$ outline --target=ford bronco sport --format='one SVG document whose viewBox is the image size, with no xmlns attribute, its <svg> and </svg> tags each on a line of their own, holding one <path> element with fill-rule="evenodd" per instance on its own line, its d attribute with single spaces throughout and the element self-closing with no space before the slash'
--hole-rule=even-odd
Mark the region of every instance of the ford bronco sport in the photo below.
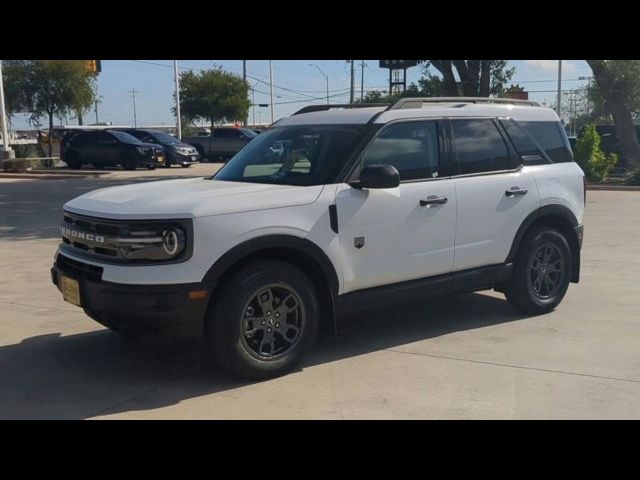
<svg viewBox="0 0 640 480">
<path fill-rule="evenodd" d="M 234 373 L 249 378 L 264 378 L 290 371 L 310 348 L 322 323 L 336 330 L 339 313 L 443 293 L 493 289 L 504 293 L 509 303 L 526 314 L 548 313 L 562 301 L 570 282 L 579 282 L 585 188 L 583 172 L 573 160 L 568 139 L 554 111 L 526 101 L 470 98 L 407 98 L 389 106 L 311 106 L 281 120 L 258 136 L 211 178 L 180 179 L 108 188 L 89 192 L 65 204 L 60 243 L 51 276 L 66 300 L 83 308 L 90 317 L 113 330 L 133 334 L 158 331 L 203 336 L 212 358 Z"/>
</svg>

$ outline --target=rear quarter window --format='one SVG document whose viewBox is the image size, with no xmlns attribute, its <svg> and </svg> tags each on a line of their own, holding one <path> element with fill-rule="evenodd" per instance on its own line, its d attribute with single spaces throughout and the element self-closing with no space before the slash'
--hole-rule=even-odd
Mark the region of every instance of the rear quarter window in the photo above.
<svg viewBox="0 0 640 480">
<path fill-rule="evenodd" d="M 524 164 L 535 164 L 548 163 L 546 159 L 540 157 L 540 150 L 544 151 L 549 160 L 554 163 L 573 162 L 573 156 L 568 139 L 560 122 L 534 121 L 521 121 L 515 122 L 511 120 L 502 122 L 504 127 L 520 155 L 524 157 Z"/>
</svg>

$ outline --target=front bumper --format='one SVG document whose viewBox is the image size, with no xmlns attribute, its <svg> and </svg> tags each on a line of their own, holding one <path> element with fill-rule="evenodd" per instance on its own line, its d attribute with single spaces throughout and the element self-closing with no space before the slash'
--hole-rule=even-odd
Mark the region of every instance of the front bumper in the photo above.
<svg viewBox="0 0 640 480">
<path fill-rule="evenodd" d="M 172 337 L 194 337 L 202 334 L 205 316 L 210 295 L 212 289 L 201 283 L 162 285 L 136 285 L 112 283 L 102 280 L 102 268 L 74 260 L 59 253 L 51 270 L 52 283 L 61 291 L 61 275 L 69 277 L 79 282 L 81 306 L 92 319 L 116 331 L 121 331 L 135 335 L 168 335 Z M 202 293 L 206 291 L 202 298 L 190 299 L 190 293 L 196 291 Z"/>
<path fill-rule="evenodd" d="M 170 159 L 168 155 L 168 159 L 172 164 L 183 165 L 194 164 L 200 162 L 200 157 L 199 153 L 189 154 L 182 154 L 177 152 L 173 152 Z"/>
</svg>

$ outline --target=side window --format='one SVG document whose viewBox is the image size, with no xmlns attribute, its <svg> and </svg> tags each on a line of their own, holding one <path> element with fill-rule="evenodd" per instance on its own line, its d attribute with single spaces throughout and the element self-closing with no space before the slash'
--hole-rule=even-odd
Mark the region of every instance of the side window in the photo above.
<svg viewBox="0 0 640 480">
<path fill-rule="evenodd" d="M 564 130 L 559 122 L 529 121 L 517 122 L 542 148 L 554 163 L 567 162 L 573 161 L 573 157 Z"/>
<path fill-rule="evenodd" d="M 111 134 L 107 132 L 97 132 L 96 135 L 95 141 L 99 144 L 103 145 L 107 145 L 116 143 L 116 141 L 115 137 Z"/>
<path fill-rule="evenodd" d="M 516 163 L 510 154 L 506 143 L 493 121 L 489 119 L 452 119 L 451 122 L 454 157 L 457 161 L 460 174 L 468 174 L 514 169 Z"/>
<path fill-rule="evenodd" d="M 422 121 L 418 122 L 405 122 L 392 125 L 384 129 L 372 142 L 367 149 L 362 158 L 361 168 L 371 165 L 388 164 L 395 166 L 399 173 L 401 181 L 430 178 L 438 176 L 439 154 L 438 129 L 436 121 Z"/>
<path fill-rule="evenodd" d="M 531 136 L 516 122 L 510 119 L 500 121 L 516 150 L 521 157 L 525 165 L 533 165 L 548 164 L 550 160 Z"/>
<path fill-rule="evenodd" d="M 216 129 L 218 130 L 214 130 L 213 137 L 223 139 L 233 138 L 236 136 L 233 134 L 233 130 L 229 129 Z"/>
</svg>

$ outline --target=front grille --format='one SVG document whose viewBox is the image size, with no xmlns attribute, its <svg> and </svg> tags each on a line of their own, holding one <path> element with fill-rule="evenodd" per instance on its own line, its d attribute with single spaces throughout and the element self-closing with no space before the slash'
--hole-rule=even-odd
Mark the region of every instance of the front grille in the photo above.
<svg viewBox="0 0 640 480">
<path fill-rule="evenodd" d="M 103 238 L 103 242 L 90 241 L 85 238 L 69 238 L 63 233 L 62 239 L 63 243 L 78 250 L 89 253 L 98 258 L 107 258 L 116 259 L 120 257 L 118 249 L 112 246 L 108 245 L 110 239 L 118 237 L 128 225 L 123 222 L 113 220 L 101 219 L 77 215 L 68 212 L 64 212 L 62 227 L 74 230 L 80 231 L 85 235 L 90 234 L 92 239 Z"/>
<path fill-rule="evenodd" d="M 109 263 L 144 264 L 154 264 L 158 262 L 157 257 L 145 258 L 135 256 L 136 250 L 142 250 L 149 245 L 143 241 L 147 238 L 138 236 L 135 232 L 147 229 L 153 231 L 160 225 L 164 228 L 171 228 L 175 226 L 185 232 L 187 246 L 180 255 L 170 260 L 159 259 L 165 263 L 176 263 L 188 259 L 192 252 L 191 246 L 193 237 L 191 221 L 187 219 L 165 220 L 115 220 L 84 216 L 64 211 L 61 227 L 62 242 L 60 251 L 101 262 Z M 146 250 L 152 253 L 151 249 L 156 247 L 150 247 Z"/>
<path fill-rule="evenodd" d="M 99 282 L 102 278 L 103 269 L 104 268 L 80 262 L 67 257 L 59 253 L 56 260 L 56 265 L 63 273 L 67 273 L 81 279 L 85 279 L 90 281 Z"/>
</svg>

